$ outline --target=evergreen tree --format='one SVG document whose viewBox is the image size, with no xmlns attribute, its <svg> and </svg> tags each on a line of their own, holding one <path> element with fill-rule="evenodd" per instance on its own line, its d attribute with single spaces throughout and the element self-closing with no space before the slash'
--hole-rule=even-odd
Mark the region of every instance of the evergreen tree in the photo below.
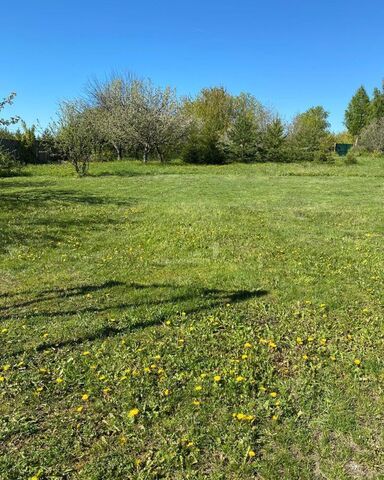
<svg viewBox="0 0 384 480">
<path fill-rule="evenodd" d="M 263 136 L 263 159 L 266 161 L 280 161 L 282 154 L 282 148 L 285 142 L 286 138 L 286 134 L 284 125 L 280 118 L 276 117 L 268 125 Z"/>
<path fill-rule="evenodd" d="M 353 136 L 358 137 L 363 128 L 368 125 L 370 118 L 371 110 L 371 106 L 369 97 L 364 87 L 362 85 L 352 98 L 345 112 L 345 124 L 348 130 Z"/>
<path fill-rule="evenodd" d="M 221 139 L 221 147 L 227 159 L 231 161 L 249 162 L 257 160 L 260 155 L 260 145 L 262 125 L 259 124 L 260 117 L 260 113 L 263 108 L 252 95 L 242 93 L 237 97 L 234 98 L 234 110 L 233 121 Z"/>
<path fill-rule="evenodd" d="M 384 117 L 384 82 L 381 91 L 379 88 L 375 88 L 373 92 L 373 96 L 371 102 L 371 120 L 377 120 Z"/>
</svg>

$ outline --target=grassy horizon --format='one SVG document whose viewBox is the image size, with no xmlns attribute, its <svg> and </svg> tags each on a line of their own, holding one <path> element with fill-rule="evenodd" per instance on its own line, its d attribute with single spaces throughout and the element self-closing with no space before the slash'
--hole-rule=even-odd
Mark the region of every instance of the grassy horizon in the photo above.
<svg viewBox="0 0 384 480">
<path fill-rule="evenodd" d="M 346 479 L 383 477 L 383 370 L 384 164 L 382 158 L 364 157 L 357 165 L 271 164 L 210 166 L 143 164 L 133 161 L 91 164 L 89 177 L 76 179 L 69 165 L 27 166 L 24 176 L 0 179 L 0 358 L 0 477 L 6 479 L 160 479 Z"/>
</svg>

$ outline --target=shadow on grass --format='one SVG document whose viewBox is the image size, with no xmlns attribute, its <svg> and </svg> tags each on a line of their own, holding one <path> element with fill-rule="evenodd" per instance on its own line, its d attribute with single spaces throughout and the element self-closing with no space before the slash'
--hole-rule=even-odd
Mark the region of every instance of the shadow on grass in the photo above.
<svg viewBox="0 0 384 480">
<path fill-rule="evenodd" d="M 142 306 L 156 309 L 160 306 L 171 307 L 176 307 L 187 314 L 201 313 L 228 304 L 236 304 L 264 296 L 269 293 L 265 290 L 225 290 L 194 287 L 196 288 L 181 287 L 171 284 L 151 284 L 125 283 L 112 280 L 96 285 L 83 285 L 66 289 L 54 289 L 35 292 L 36 298 L 24 302 L 14 303 L 3 308 L 8 311 L 0 317 L 4 319 L 17 316 L 16 310 L 41 302 L 64 302 L 62 308 L 52 311 L 48 309 L 42 311 L 23 312 L 23 319 L 31 319 L 38 317 L 49 319 L 62 318 L 61 322 L 79 315 L 118 312 L 124 313 L 128 309 L 134 309 Z M 20 350 L 8 354 L 14 356 L 35 351 L 39 352 L 51 349 L 59 349 L 70 346 L 80 345 L 86 342 L 99 340 L 147 328 L 161 325 L 168 316 L 176 311 L 166 312 L 157 310 L 149 314 L 151 318 L 147 320 L 119 327 L 108 324 L 77 338 L 66 339 L 58 342 L 42 343 L 34 349 Z M 85 303 L 88 293 L 117 289 L 116 295 L 135 296 L 135 291 L 141 292 L 144 298 L 125 302 L 113 302 L 104 306 L 90 306 L 83 308 L 65 308 L 66 299 L 77 297 L 80 304 Z M 159 294 L 156 289 L 161 289 L 160 298 L 156 298 Z M 112 291 L 109 296 L 113 300 Z M 164 288 L 170 292 L 163 292 Z M 185 291 L 180 294 L 180 289 Z M 23 292 L 27 294 L 31 292 Z"/>
<path fill-rule="evenodd" d="M 81 216 L 70 210 L 64 209 L 63 213 L 57 211 L 58 207 L 74 205 L 82 205 L 86 207 L 110 205 L 115 206 L 131 207 L 137 203 L 133 198 L 118 199 L 106 196 L 88 194 L 82 191 L 51 188 L 56 184 L 48 182 L 4 182 L 0 184 L 0 203 L 4 220 L 0 226 L 0 252 L 5 252 L 9 246 L 33 245 L 37 244 L 41 246 L 53 244 L 73 233 L 67 229 L 71 227 L 76 229 L 89 227 L 96 229 L 122 222 L 123 219 L 114 219 L 104 213 L 100 214 L 97 209 L 87 208 Z M 50 207 L 56 210 L 50 215 Z M 15 192 L 8 189 L 19 189 Z M 27 215 L 30 211 L 34 215 Z"/>
</svg>

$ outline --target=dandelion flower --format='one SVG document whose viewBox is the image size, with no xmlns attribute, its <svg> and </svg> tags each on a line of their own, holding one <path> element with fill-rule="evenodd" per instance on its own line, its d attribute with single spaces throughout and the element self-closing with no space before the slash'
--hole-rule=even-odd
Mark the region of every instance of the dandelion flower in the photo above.
<svg viewBox="0 0 384 480">
<path fill-rule="evenodd" d="M 249 450 L 248 452 L 248 456 L 251 458 L 255 457 L 256 453 L 252 450 Z"/>
<path fill-rule="evenodd" d="M 90 396 L 86 393 L 82 395 L 82 400 L 84 401 L 88 401 L 89 397 Z"/>
<path fill-rule="evenodd" d="M 214 378 L 215 383 L 216 382 L 220 382 L 221 380 L 221 376 L 219 375 L 215 375 Z"/>
<path fill-rule="evenodd" d="M 270 393 L 270 395 L 272 398 L 276 398 L 277 396 L 277 392 L 274 392 L 274 391 Z"/>
<path fill-rule="evenodd" d="M 139 410 L 138 408 L 134 408 L 129 411 L 128 416 L 129 418 L 133 418 L 139 414 Z"/>
<path fill-rule="evenodd" d="M 59 376 L 56 380 L 56 383 L 59 384 L 63 383 L 64 380 L 60 377 Z"/>
<path fill-rule="evenodd" d="M 252 348 L 252 344 L 248 342 L 247 342 L 244 344 L 244 348 L 249 348 L 247 349 Z"/>
<path fill-rule="evenodd" d="M 236 377 L 236 382 L 241 382 L 245 381 L 245 377 L 239 375 L 239 376 Z"/>
<path fill-rule="evenodd" d="M 355 365 L 358 366 L 361 364 L 361 360 L 359 359 L 355 359 L 354 362 Z"/>
<path fill-rule="evenodd" d="M 197 385 L 196 387 L 195 385 L 195 391 L 201 391 L 202 390 L 202 386 L 201 385 Z"/>
</svg>

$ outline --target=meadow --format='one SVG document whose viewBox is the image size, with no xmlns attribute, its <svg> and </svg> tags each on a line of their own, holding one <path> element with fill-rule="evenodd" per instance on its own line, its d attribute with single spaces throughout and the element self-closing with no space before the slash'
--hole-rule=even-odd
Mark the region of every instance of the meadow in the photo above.
<svg viewBox="0 0 384 480">
<path fill-rule="evenodd" d="M 375 479 L 384 478 L 383 314 L 384 270 L 384 159 L 365 156 L 357 165 L 331 164 L 237 164 L 217 166 L 143 164 L 133 161 L 91 164 L 90 176 L 78 179 L 68 165 L 28 166 L 22 176 L 0 179 L 0 479 L 70 479 L 93 480 L 140 479 Z"/>
</svg>

